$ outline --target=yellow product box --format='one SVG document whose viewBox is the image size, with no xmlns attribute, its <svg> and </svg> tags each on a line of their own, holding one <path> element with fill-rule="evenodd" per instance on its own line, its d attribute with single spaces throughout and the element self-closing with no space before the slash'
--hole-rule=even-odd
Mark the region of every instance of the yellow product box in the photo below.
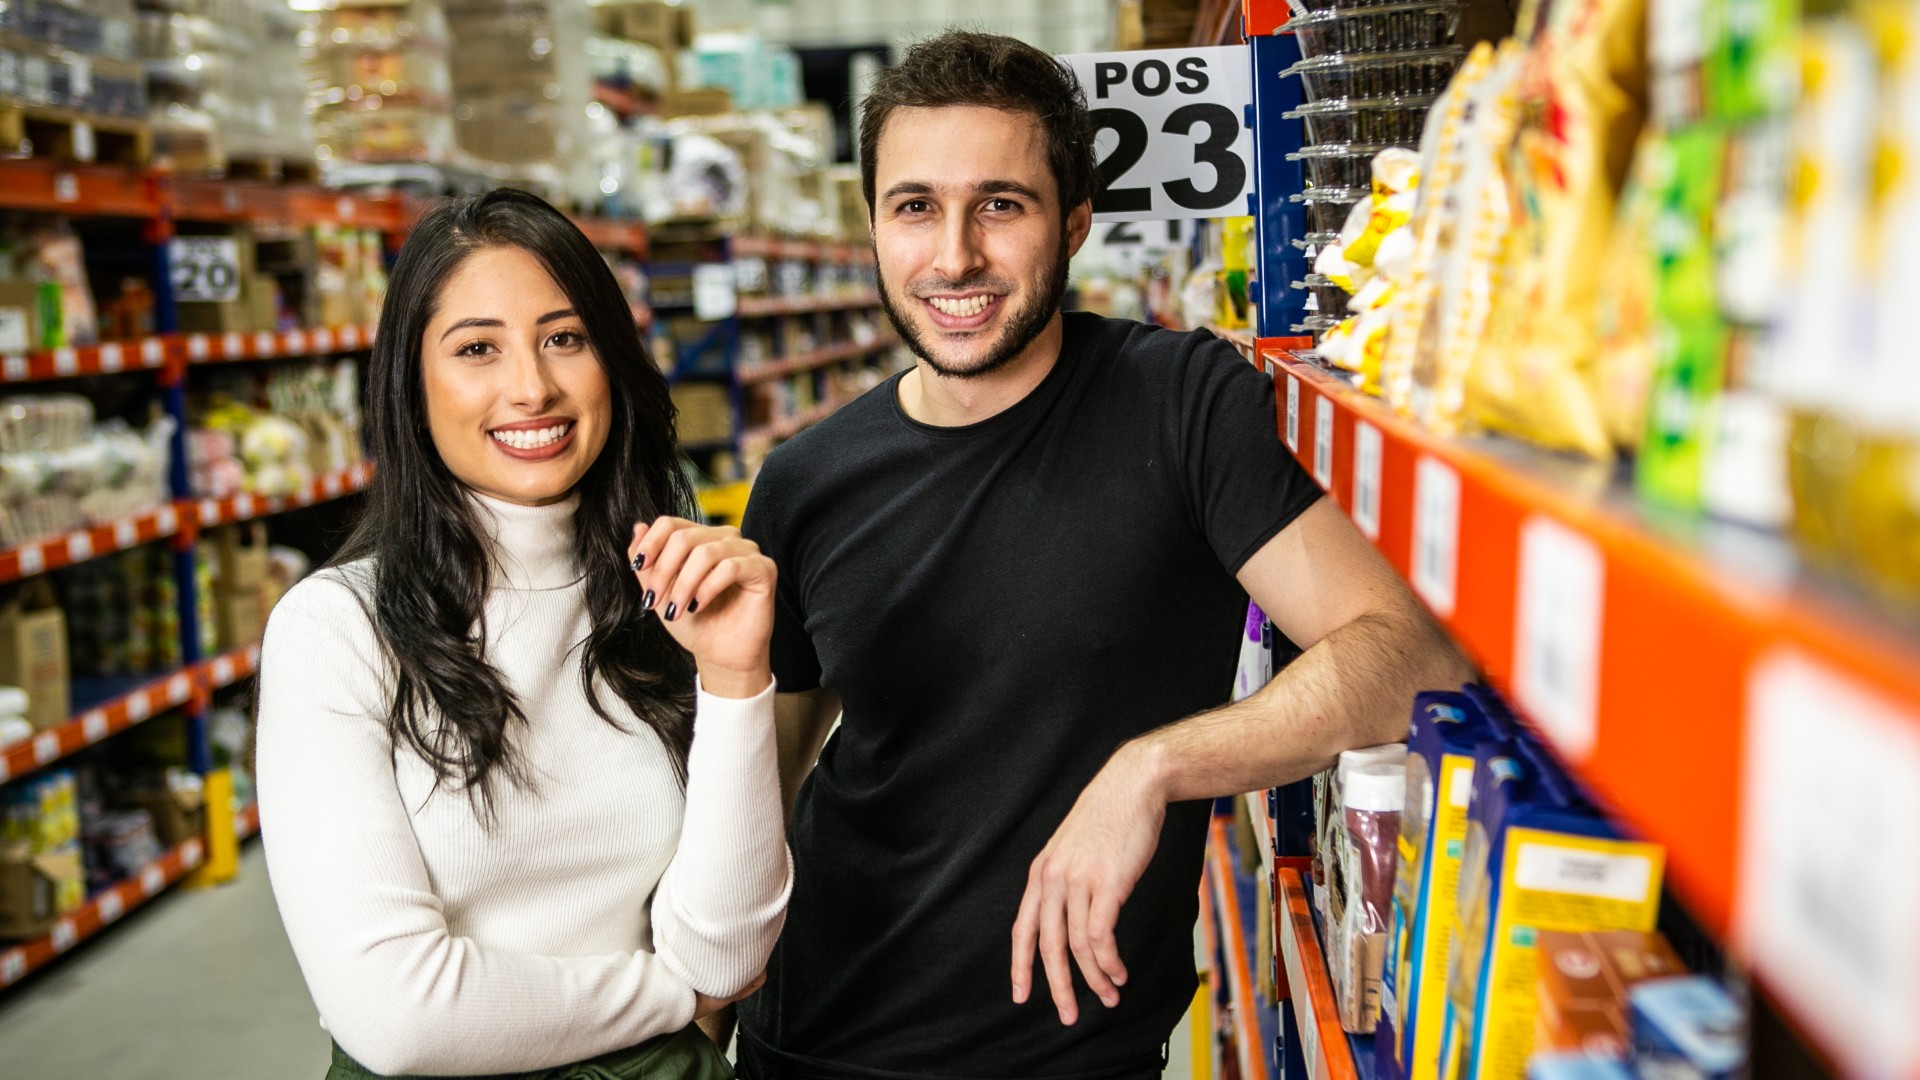
<svg viewBox="0 0 1920 1080">
<path fill-rule="evenodd" d="M 1537 744 L 1522 738 L 1510 747 L 1487 746 L 1477 755 L 1448 984 L 1448 1015 L 1440 1075 L 1459 1080 L 1525 1080 L 1536 1030 L 1539 935 L 1545 931 L 1652 930 L 1657 920 L 1664 869 L 1664 848 L 1624 838 L 1585 801 Z"/>
</svg>

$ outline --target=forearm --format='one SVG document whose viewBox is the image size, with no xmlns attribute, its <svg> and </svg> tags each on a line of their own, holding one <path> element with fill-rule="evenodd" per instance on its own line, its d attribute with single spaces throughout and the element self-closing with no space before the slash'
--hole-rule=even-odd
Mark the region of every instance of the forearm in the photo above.
<svg viewBox="0 0 1920 1080">
<path fill-rule="evenodd" d="M 1423 690 L 1456 687 L 1473 676 L 1471 668 L 1443 632 L 1423 611 L 1416 608 L 1368 613 L 1334 630 L 1284 669 L 1262 690 L 1243 701 L 1160 728 L 1123 746 L 1115 756 L 1141 768 L 1168 802 L 1233 795 L 1291 783 L 1326 769 L 1343 750 L 1404 739 L 1414 696 Z"/>
</svg>

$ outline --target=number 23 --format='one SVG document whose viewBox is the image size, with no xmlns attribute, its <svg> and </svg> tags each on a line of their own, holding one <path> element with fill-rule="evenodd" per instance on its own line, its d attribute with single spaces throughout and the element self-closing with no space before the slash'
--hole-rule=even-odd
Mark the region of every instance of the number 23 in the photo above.
<svg viewBox="0 0 1920 1080">
<path fill-rule="evenodd" d="M 1195 164 L 1211 166 L 1215 174 L 1215 186 L 1202 191 L 1187 177 L 1161 184 L 1172 202 L 1187 210 L 1213 210 L 1226 206 L 1241 192 L 1246 180 L 1246 165 L 1233 149 L 1241 130 L 1241 121 L 1229 107 L 1215 103 L 1193 103 L 1172 111 L 1162 126 L 1163 134 L 1186 135 L 1203 122 L 1208 128 L 1208 137 L 1193 147 Z M 1099 165 L 1103 190 L 1092 200 L 1095 213 L 1145 213 L 1152 209 L 1152 193 L 1149 187 L 1122 188 L 1114 185 L 1144 157 L 1150 137 L 1145 122 L 1138 114 L 1123 108 L 1094 109 L 1090 116 L 1097 130 L 1112 130 L 1120 136 L 1117 146 Z"/>
</svg>

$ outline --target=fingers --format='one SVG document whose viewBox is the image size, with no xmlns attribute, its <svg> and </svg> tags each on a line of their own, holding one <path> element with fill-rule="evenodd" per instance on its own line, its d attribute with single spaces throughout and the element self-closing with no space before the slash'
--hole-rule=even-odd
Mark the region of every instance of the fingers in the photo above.
<svg viewBox="0 0 1920 1080">
<path fill-rule="evenodd" d="M 704 545 L 695 552 L 672 589 L 683 615 L 713 608 L 728 591 L 738 586 L 765 585 L 769 592 L 776 575 L 773 563 L 750 544 L 745 544 L 743 553 L 728 555 L 724 549 L 731 549 L 730 545 Z"/>
<path fill-rule="evenodd" d="M 730 527 L 699 526 L 680 519 L 662 517 L 650 525 L 636 524 L 628 555 L 643 590 L 643 606 L 658 611 L 669 621 L 711 602 L 731 585 L 771 580 L 774 570 L 771 562 L 760 555 L 758 546 Z M 704 584 L 716 569 L 735 559 L 748 560 L 730 570 L 731 576 L 719 588 L 709 588 Z"/>
<path fill-rule="evenodd" d="M 1030 993 L 1038 930 L 1041 892 L 1037 868 L 1030 876 L 1012 931 L 1011 979 L 1014 1004 L 1025 1004 Z"/>
<path fill-rule="evenodd" d="M 1089 986 L 1107 1008 L 1114 1008 L 1119 1002 L 1118 990 L 1096 955 L 1090 930 L 1089 908 L 1093 902 L 1091 891 L 1081 883 L 1071 883 L 1066 894 L 1066 916 L 1069 947 Z"/>
<path fill-rule="evenodd" d="M 1120 899 L 1110 891 L 1097 890 L 1092 894 L 1087 915 L 1087 930 L 1088 942 L 1098 967 L 1111 981 L 1116 988 L 1125 986 L 1128 976 L 1127 970 L 1119 955 L 1115 930 L 1121 904 Z M 1107 1002 L 1110 1008 L 1117 1003 L 1117 991 L 1114 1000 Z"/>
<path fill-rule="evenodd" d="M 1066 946 L 1065 895 L 1050 884 L 1043 895 L 1040 913 L 1040 953 L 1047 976 L 1053 1000 L 1062 1023 L 1070 1026 L 1078 1021 L 1078 1008 L 1072 984 L 1072 970 Z"/>
</svg>

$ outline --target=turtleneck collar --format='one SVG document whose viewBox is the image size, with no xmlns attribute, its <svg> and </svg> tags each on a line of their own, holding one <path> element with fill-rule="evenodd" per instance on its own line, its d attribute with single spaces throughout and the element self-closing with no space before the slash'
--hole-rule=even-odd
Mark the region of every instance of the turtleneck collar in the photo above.
<svg viewBox="0 0 1920 1080">
<path fill-rule="evenodd" d="M 497 586 L 522 591 L 555 589 L 571 586 L 582 577 L 573 554 L 573 518 L 578 505 L 578 494 L 556 503 L 540 506 L 523 506 L 471 492 L 488 532 Z"/>
</svg>

